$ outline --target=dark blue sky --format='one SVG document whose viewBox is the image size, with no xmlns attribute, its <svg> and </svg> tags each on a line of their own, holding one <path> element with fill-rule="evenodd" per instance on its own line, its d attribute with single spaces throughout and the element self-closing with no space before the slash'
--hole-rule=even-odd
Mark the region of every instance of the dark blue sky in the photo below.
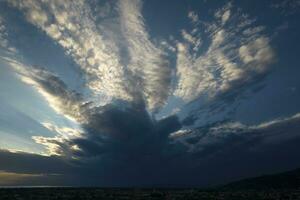
<svg viewBox="0 0 300 200">
<path fill-rule="evenodd" d="M 300 106 L 299 29 L 300 0 L 248 1 L 143 0 L 98 0 L 67 2 L 57 0 L 35 1 L 4 0 L 0 4 L 0 185 L 85 185 L 110 186 L 205 186 L 223 183 L 247 177 L 300 167 L 299 154 L 300 134 Z"/>
</svg>

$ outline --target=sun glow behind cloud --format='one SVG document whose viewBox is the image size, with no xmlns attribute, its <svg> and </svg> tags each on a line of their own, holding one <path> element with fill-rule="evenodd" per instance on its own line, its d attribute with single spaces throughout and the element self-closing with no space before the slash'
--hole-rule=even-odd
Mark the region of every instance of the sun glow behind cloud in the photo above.
<svg viewBox="0 0 300 200">
<path fill-rule="evenodd" d="M 24 174 L 14 173 L 10 172 L 0 171 L 0 185 L 7 185 L 16 184 L 14 183 L 19 182 L 25 179 L 39 177 L 43 176 L 44 175 L 36 174 Z"/>
</svg>

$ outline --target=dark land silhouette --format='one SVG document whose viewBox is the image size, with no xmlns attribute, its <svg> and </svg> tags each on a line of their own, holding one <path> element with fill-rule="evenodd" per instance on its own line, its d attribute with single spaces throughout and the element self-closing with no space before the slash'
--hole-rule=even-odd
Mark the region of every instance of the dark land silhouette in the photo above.
<svg viewBox="0 0 300 200">
<path fill-rule="evenodd" d="M 0 189 L 0 200 L 40 200 L 52 200 L 56 199 L 69 200 L 73 199 L 80 200 L 92 200 L 103 199 L 107 200 L 112 199 L 163 199 L 186 200 L 190 199 L 213 200 L 223 199 L 234 200 L 246 199 L 247 200 L 279 200 L 284 199 L 295 200 L 300 199 L 300 169 L 277 174 L 259 176 L 261 177 L 250 178 L 238 181 L 222 186 L 209 189 L 187 188 L 100 188 L 84 187 L 80 188 L 70 187 L 18 188 L 4 188 Z"/>
</svg>

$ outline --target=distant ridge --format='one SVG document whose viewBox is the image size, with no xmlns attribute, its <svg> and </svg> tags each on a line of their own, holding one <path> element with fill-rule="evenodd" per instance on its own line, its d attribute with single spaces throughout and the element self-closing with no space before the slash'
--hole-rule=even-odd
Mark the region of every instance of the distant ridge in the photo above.
<svg viewBox="0 0 300 200">
<path fill-rule="evenodd" d="M 278 189 L 300 189 L 300 168 L 295 170 L 294 170 L 276 174 L 265 175 L 253 178 L 244 179 L 239 181 L 233 182 L 221 187 L 220 189 L 231 190 L 257 190 Z"/>
</svg>

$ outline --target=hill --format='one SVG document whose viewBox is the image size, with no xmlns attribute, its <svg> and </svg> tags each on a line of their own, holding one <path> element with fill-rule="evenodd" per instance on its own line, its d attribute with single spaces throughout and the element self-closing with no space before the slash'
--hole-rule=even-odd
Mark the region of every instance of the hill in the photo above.
<svg viewBox="0 0 300 200">
<path fill-rule="evenodd" d="M 286 172 L 275 174 L 265 175 L 258 177 L 240 180 L 240 181 L 233 182 L 222 187 L 221 188 L 221 189 L 236 190 L 258 190 L 279 189 L 300 189 L 300 168 L 298 169 Z"/>
</svg>

